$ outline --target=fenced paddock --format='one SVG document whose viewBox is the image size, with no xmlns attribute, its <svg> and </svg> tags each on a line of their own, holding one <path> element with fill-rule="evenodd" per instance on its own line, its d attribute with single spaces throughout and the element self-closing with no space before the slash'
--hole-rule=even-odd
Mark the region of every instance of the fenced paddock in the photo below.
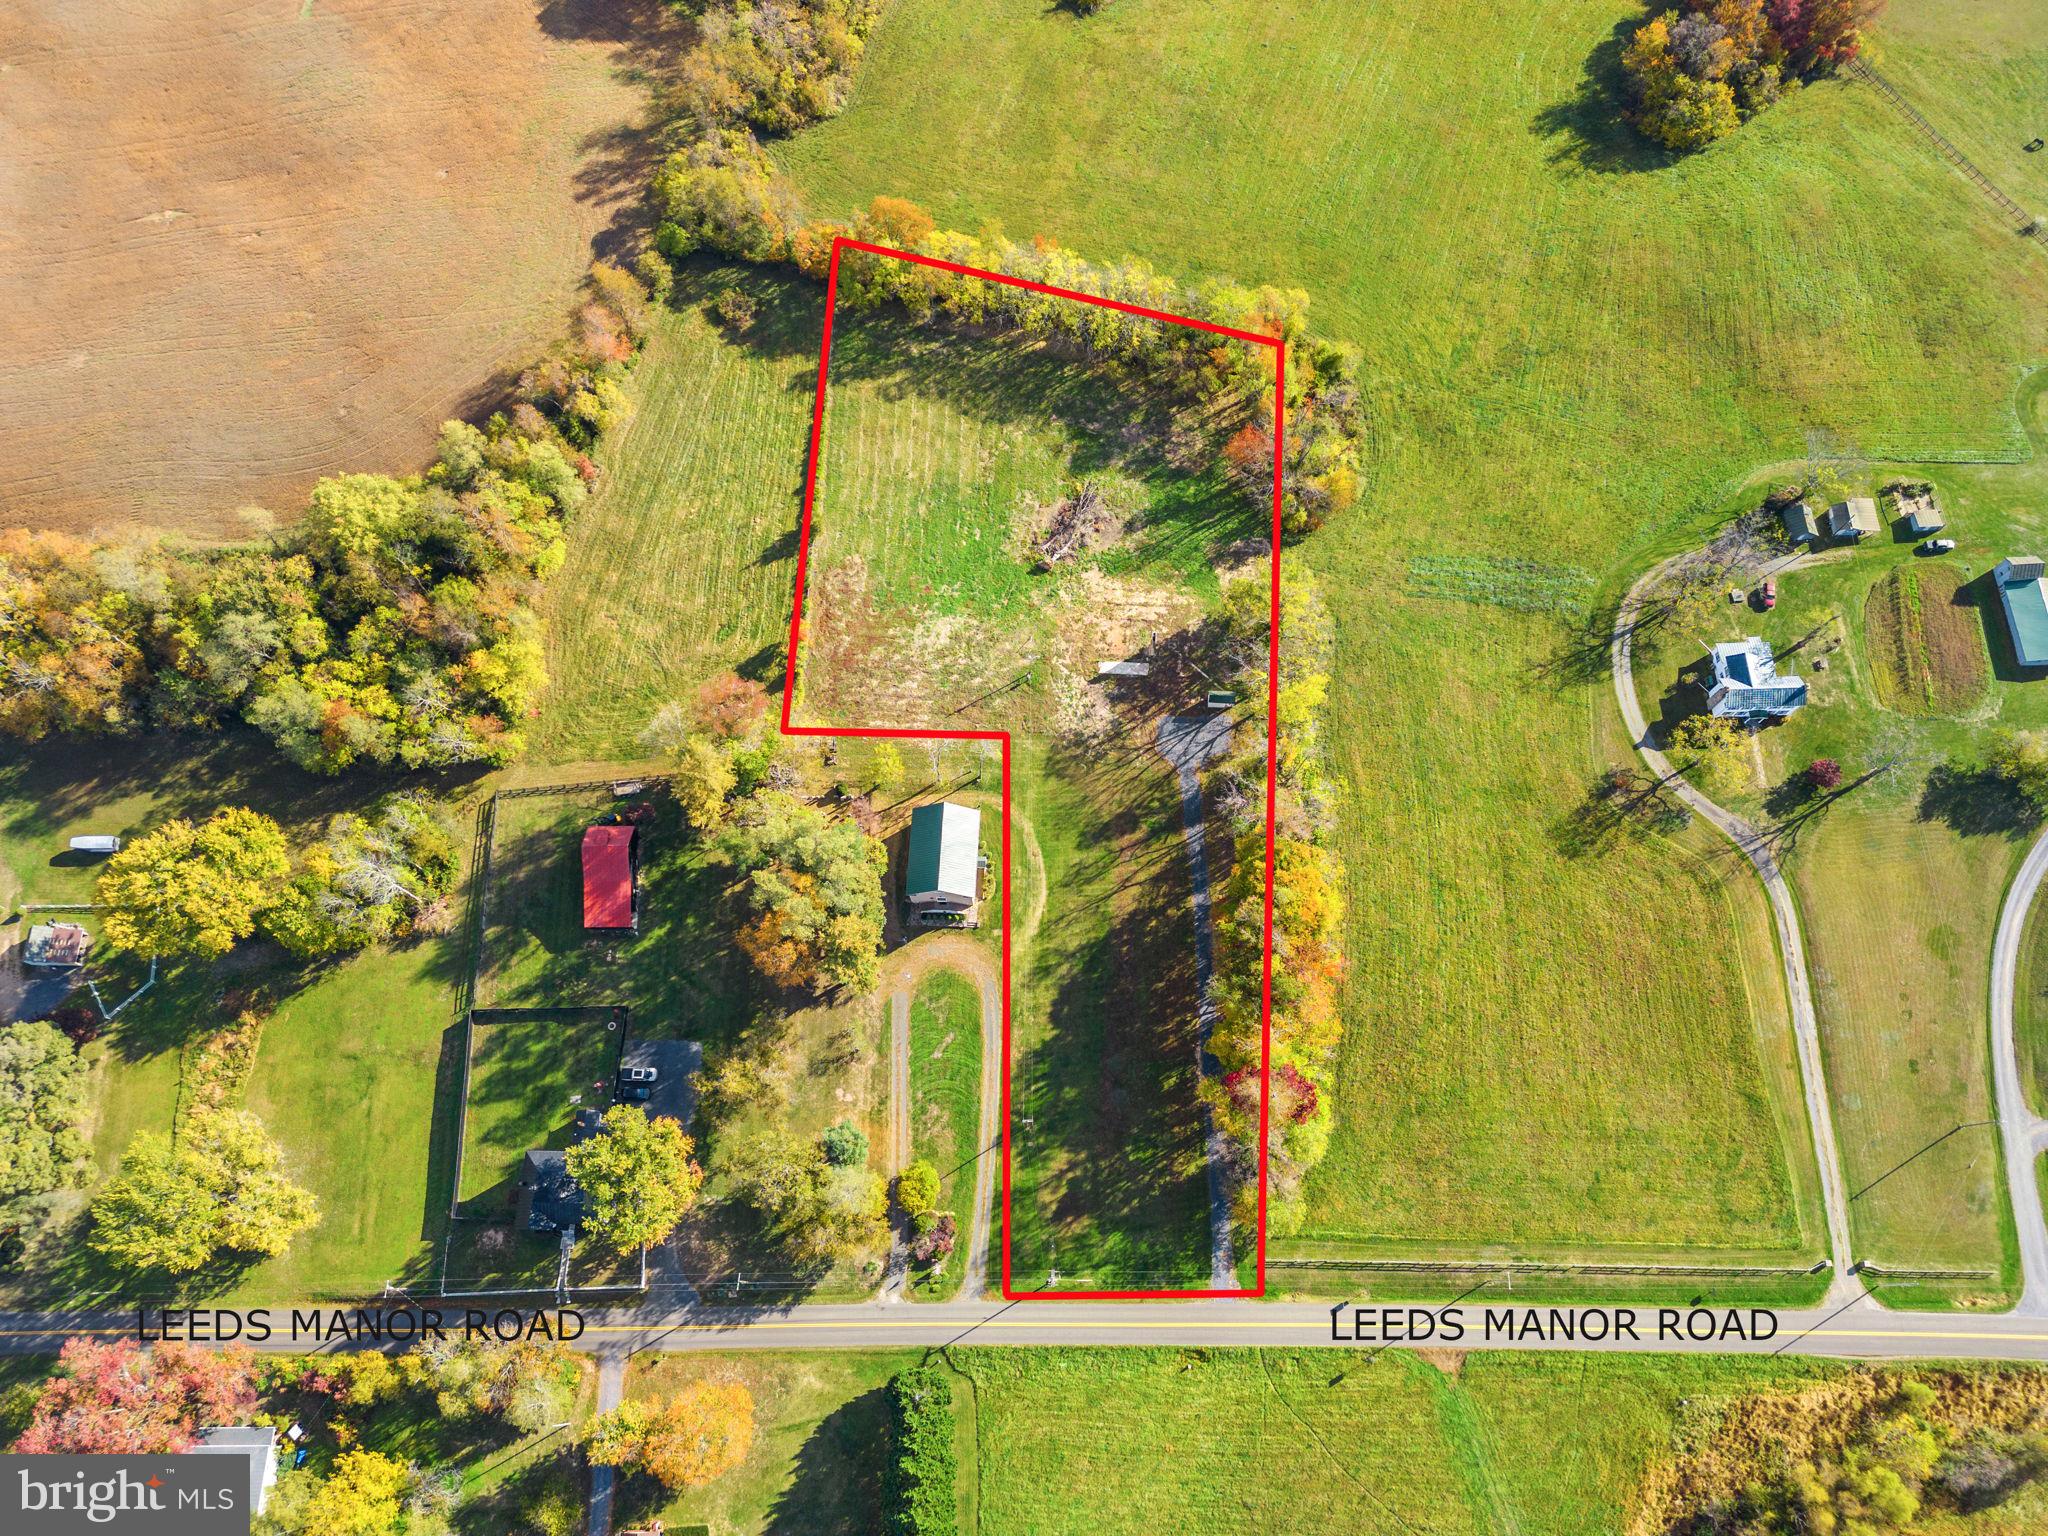
<svg viewBox="0 0 2048 1536">
<path fill-rule="evenodd" d="M 457 1220 L 485 1218 L 508 1211 L 514 1203 L 520 1162 L 528 1149 L 565 1147 L 575 1112 L 582 1107 L 606 1108 L 629 1020 L 625 1009 L 573 1008 L 473 1010 L 464 1022 L 465 1052 L 458 1160 L 451 1213 Z"/>
</svg>

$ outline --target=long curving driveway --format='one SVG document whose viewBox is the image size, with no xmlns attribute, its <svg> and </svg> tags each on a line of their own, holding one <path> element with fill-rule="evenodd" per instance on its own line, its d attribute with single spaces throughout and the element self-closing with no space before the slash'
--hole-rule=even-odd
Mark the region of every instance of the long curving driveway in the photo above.
<svg viewBox="0 0 2048 1536">
<path fill-rule="evenodd" d="M 968 1231 L 960 1298 L 967 1301 L 981 1296 L 986 1286 L 995 1175 L 1002 1044 L 999 976 L 989 955 L 979 943 L 961 934 L 934 932 L 921 935 L 888 958 L 886 980 L 891 990 L 890 1067 L 892 1116 L 891 1172 L 898 1172 L 912 1159 L 909 1099 L 909 1007 L 916 986 L 930 971 L 955 969 L 974 983 L 979 993 L 982 1040 L 978 1133 L 973 1202 Z M 884 1298 L 900 1299 L 908 1270 L 899 1232 L 884 1285 Z"/>
<path fill-rule="evenodd" d="M 1622 717 L 1646 765 L 1686 805 L 1730 839 L 1754 865 L 1769 897 L 1779 938 L 1807 1108 L 1821 1180 L 1833 1274 L 1829 1298 L 1845 1300 L 1861 1291 L 1851 1276 L 1851 1241 L 1845 1187 L 1825 1083 L 1816 1016 L 1796 906 L 1769 845 L 1754 826 L 1712 801 L 1679 776 L 1667 758 L 1656 748 L 1636 695 L 1632 669 L 1632 637 L 1646 591 L 1669 564 L 1668 560 L 1641 576 L 1618 606 L 1610 647 L 1613 682 Z"/>
<path fill-rule="evenodd" d="M 2022 1266 L 2023 1292 L 2015 1312 L 2030 1316 L 2048 1316 L 2048 1217 L 2043 1214 L 2037 1159 L 2048 1150 L 2048 1119 L 2035 1113 L 2028 1102 L 2022 1077 L 2015 1026 L 2015 1001 L 2019 952 L 2027 916 L 2048 868 L 2048 832 L 2033 844 L 2007 892 L 1993 945 L 1991 989 L 1993 1063 L 1999 1123 Z"/>
</svg>

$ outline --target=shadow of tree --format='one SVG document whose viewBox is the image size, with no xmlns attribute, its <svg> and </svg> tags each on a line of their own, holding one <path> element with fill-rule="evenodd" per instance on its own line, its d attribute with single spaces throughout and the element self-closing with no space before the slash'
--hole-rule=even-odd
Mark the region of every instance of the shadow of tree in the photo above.
<svg viewBox="0 0 2048 1536">
<path fill-rule="evenodd" d="M 883 1506 L 882 1472 L 889 1427 L 887 1392 L 878 1386 L 848 1400 L 819 1421 L 798 1450 L 788 1485 L 777 1494 L 762 1529 L 769 1536 L 859 1536 L 887 1528 Z"/>
<path fill-rule="evenodd" d="M 605 221 L 591 241 L 594 258 L 615 263 L 631 256 L 653 221 L 649 199 L 652 176 L 667 148 L 660 100 L 698 32 L 695 22 L 679 7 L 652 0 L 548 0 L 536 10 L 541 32 L 555 40 L 606 46 L 614 75 L 645 87 L 649 103 L 638 121 L 610 126 L 587 136 L 578 146 L 580 159 L 572 179 L 575 199 L 605 212 Z"/>
<path fill-rule="evenodd" d="M 1597 777 L 1579 803 L 1547 828 L 1552 844 L 1567 858 L 1577 859 L 1603 854 L 1625 842 L 1635 841 L 1652 834 L 1671 835 L 1691 822 L 1691 812 L 1668 792 L 1669 780 L 1656 780 L 1628 769 L 1616 769 Z"/>
<path fill-rule="evenodd" d="M 1147 746 L 1119 745 L 1083 762 L 1055 752 L 1052 771 L 1086 807 L 1081 857 L 1067 870 L 1064 898 L 1047 910 L 1022 984 L 1029 992 L 1044 989 L 1048 1039 L 1019 1063 L 1018 1111 L 1033 1119 L 1024 1156 L 1037 1171 L 1036 1218 L 1019 1223 L 1014 1266 L 1021 1285 L 1043 1278 L 1052 1268 L 1095 1284 L 1207 1284 L 1209 1269 L 1206 1154 L 1196 1096 L 1199 1017 L 1190 881 L 1180 835 L 1178 797 L 1164 763 Z M 1049 1227 L 1054 1248 L 1042 1249 L 1037 1237 Z"/>
<path fill-rule="evenodd" d="M 1669 167 L 1679 158 L 1638 134 L 1623 116 L 1627 93 L 1621 58 L 1635 31 L 1649 19 L 1649 11 L 1624 17 L 1588 56 L 1572 93 L 1540 110 L 1532 121 L 1532 133 L 1551 142 L 1550 162 L 1604 174 L 1649 172 Z"/>
<path fill-rule="evenodd" d="M 1920 820 L 1939 820 L 1963 836 L 1998 836 L 2014 841 L 2026 837 L 2041 824 L 2041 812 L 2006 779 L 1988 769 L 1945 763 L 1936 765 L 1928 774 L 1919 805 Z"/>
</svg>

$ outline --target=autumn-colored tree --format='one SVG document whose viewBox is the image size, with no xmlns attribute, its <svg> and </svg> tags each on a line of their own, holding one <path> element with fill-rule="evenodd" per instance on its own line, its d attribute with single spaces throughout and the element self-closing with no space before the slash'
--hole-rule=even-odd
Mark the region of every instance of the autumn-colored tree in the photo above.
<svg viewBox="0 0 2048 1536">
<path fill-rule="evenodd" d="M 395 1375 L 403 1386 L 432 1393 L 435 1412 L 448 1420 L 496 1418 L 524 1433 L 537 1433 L 566 1420 L 571 1404 L 576 1370 L 565 1348 L 527 1340 L 508 1342 L 463 1337 L 455 1340 L 428 1340 L 398 1359 Z"/>
<path fill-rule="evenodd" d="M 2048 812 L 2048 733 L 2002 729 L 1993 733 L 1987 755 L 1987 765 L 1994 774 L 2004 779 L 2039 810 Z"/>
<path fill-rule="evenodd" d="M 875 984 L 882 929 L 881 873 L 888 861 L 882 845 L 849 819 L 837 819 L 789 794 L 771 790 L 754 795 L 714 845 L 719 858 L 747 872 L 743 899 L 753 914 L 737 933 L 738 942 L 764 975 L 781 986 L 842 986 L 865 992 Z"/>
<path fill-rule="evenodd" d="M 1810 763 L 1806 771 L 1806 777 L 1810 786 L 1817 790 L 1830 790 L 1840 785 L 1843 779 L 1843 771 L 1838 761 L 1831 758 L 1817 758 Z"/>
<path fill-rule="evenodd" d="M 138 1133 L 123 1155 L 120 1166 L 93 1201 L 90 1246 L 123 1268 L 188 1273 L 203 1267 L 221 1253 L 275 1258 L 319 1218 L 315 1197 L 283 1175 L 281 1151 L 254 1115 L 235 1109 L 186 1114 L 176 1141 L 158 1132 Z"/>
<path fill-rule="evenodd" d="M 1807 43 L 1810 26 L 1810 0 L 1765 0 L 1765 13 L 1767 21 L 1783 50 L 1790 56 L 1803 56 Z"/>
<path fill-rule="evenodd" d="M 897 1179 L 897 1199 L 905 1214 L 914 1219 L 935 1210 L 940 1190 L 940 1181 L 937 1169 L 928 1159 L 918 1159 L 904 1169 Z"/>
<path fill-rule="evenodd" d="M 661 1117 L 650 1120 L 640 1108 L 629 1104 L 614 1106 L 604 1114 L 604 1133 L 574 1144 L 567 1152 L 568 1172 L 585 1194 L 587 1233 L 624 1250 L 661 1242 L 694 1203 L 703 1181 L 703 1171 L 692 1159 L 693 1144 L 673 1118 Z"/>
<path fill-rule="evenodd" d="M 683 743 L 672 771 L 671 786 L 688 823 L 699 832 L 716 831 L 726 820 L 728 798 L 738 782 L 729 752 L 702 736 L 692 736 Z"/>
<path fill-rule="evenodd" d="M 262 1525 L 276 1536 L 395 1536 L 402 1528 L 406 1496 L 415 1486 L 415 1477 L 406 1464 L 380 1452 L 351 1448 L 336 1457 L 324 1477 L 305 1471 L 288 1474 L 279 1481 L 263 1517 Z"/>
<path fill-rule="evenodd" d="M 291 874 L 291 858 L 282 829 L 272 819 L 248 809 L 223 809 L 199 826 L 178 818 L 134 840 L 113 856 L 99 881 L 95 898 L 105 911 L 103 932 L 111 944 L 141 954 L 166 958 L 216 958 L 253 933 L 263 913 L 276 903 Z"/>
<path fill-rule="evenodd" d="M 86 1173 L 88 1146 L 82 1129 L 88 1117 L 90 1069 L 67 1038 L 48 1022 L 21 1022 L 0 1030 L 0 1218 L 22 1220 L 44 1206 L 49 1195 L 82 1182 Z"/>
<path fill-rule="evenodd" d="M 818 1139 L 773 1132 L 748 1132 L 724 1138 L 719 1144 L 722 1172 L 729 1178 L 734 1199 L 753 1210 L 763 1242 L 779 1249 L 791 1267 L 808 1270 L 855 1257 L 879 1243 L 887 1234 L 888 1184 L 880 1175 L 861 1164 L 831 1165 Z"/>
<path fill-rule="evenodd" d="M 220 1351 L 198 1350 L 176 1342 L 159 1343 L 145 1354 L 134 1340 L 122 1339 L 104 1343 L 78 1336 L 64 1342 L 56 1371 L 37 1399 L 30 1424 L 14 1445 L 15 1452 L 41 1454 L 177 1453 L 190 1447 L 202 1427 L 244 1420 L 255 1407 L 253 1356 L 239 1346 Z"/>
<path fill-rule="evenodd" d="M 1732 720 L 1705 714 L 1684 717 L 1671 731 L 1667 749 L 1682 772 L 1690 774 L 1711 790 L 1726 790 L 1737 786 L 1744 772 L 1741 734 Z"/>
<path fill-rule="evenodd" d="M 129 556 L 131 576 L 120 584 L 110 581 L 98 548 L 64 535 L 0 529 L 0 733 L 32 742 L 53 731 L 116 732 L 134 730 L 143 719 L 142 692 L 149 676 L 148 646 L 157 603 L 170 594 L 153 557 Z"/>
<path fill-rule="evenodd" d="M 768 711 L 768 698 L 762 684 L 726 672 L 713 679 L 698 692 L 696 700 L 697 718 L 704 729 L 721 738 L 732 739 L 746 734 Z"/>
<path fill-rule="evenodd" d="M 1825 70 L 1847 62 L 1860 54 L 1863 31 L 1883 12 L 1884 0 L 1808 0 L 1806 36 L 1797 57 L 1804 68 Z"/>
<path fill-rule="evenodd" d="M 893 741 L 884 740 L 876 743 L 870 757 L 869 779 L 871 788 L 878 790 L 892 790 L 904 782 L 905 765 L 900 751 Z"/>
<path fill-rule="evenodd" d="M 588 1442 L 589 1460 L 598 1465 L 642 1470 L 671 1490 L 701 1487 L 730 1472 L 745 1460 L 754 1438 L 754 1404 L 750 1392 L 739 1382 L 699 1381 L 664 1400 L 630 1401 L 599 1417 L 591 1429 Z"/>
</svg>

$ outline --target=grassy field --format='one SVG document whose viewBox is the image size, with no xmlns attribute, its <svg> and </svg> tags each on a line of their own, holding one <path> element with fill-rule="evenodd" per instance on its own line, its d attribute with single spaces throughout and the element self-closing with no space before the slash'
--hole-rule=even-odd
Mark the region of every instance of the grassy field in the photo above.
<svg viewBox="0 0 2048 1536">
<path fill-rule="evenodd" d="M 910 1120 L 913 1156 L 931 1160 L 941 1173 L 940 1209 L 951 1210 L 959 1223 L 963 1242 L 973 1220 L 972 1204 L 979 1156 L 980 1075 L 983 1070 L 980 989 L 958 972 L 943 970 L 929 974 L 916 988 L 909 1011 Z M 919 1285 L 917 1294 L 943 1300 L 957 1291 L 965 1255 L 952 1259 L 937 1280 Z"/>
<path fill-rule="evenodd" d="M 156 989 L 133 1005 L 87 1053 L 98 1063 L 100 1088 L 92 1135 L 96 1171 L 105 1176 L 138 1131 L 170 1129 L 180 1103 L 180 1074 L 185 1046 L 224 1019 L 217 1002 L 225 987 L 270 986 L 283 1000 L 267 1022 L 245 1101 L 282 1145 L 288 1174 L 316 1194 L 322 1218 L 284 1257 L 241 1271 L 207 1275 L 185 1285 L 182 1293 L 268 1300 L 284 1296 L 356 1295 L 421 1273 L 440 1226 L 453 1166 L 452 1137 L 460 1038 L 453 1025 L 457 957 L 446 940 L 429 940 L 367 955 L 305 975 L 288 969 L 168 972 Z M 21 1296 L 68 1305 L 133 1288 L 84 1249 L 83 1215 L 43 1238 L 32 1271 L 8 1279 Z"/>
<path fill-rule="evenodd" d="M 607 447 L 605 478 L 578 522 L 566 564 L 541 599 L 550 621 L 549 688 L 532 733 L 533 756 L 542 763 L 632 757 L 639 734 L 661 703 L 687 697 L 715 673 L 736 668 L 760 680 L 780 679 L 794 582 L 795 539 L 823 293 L 804 281 L 746 275 L 762 311 L 744 345 L 728 342 L 700 306 L 736 273 L 694 267 L 683 274 L 677 307 L 661 316 L 634 376 L 635 417 Z"/>
<path fill-rule="evenodd" d="M 1712 1433 L 1742 1397 L 1837 1379 L 1848 1369 L 1809 1361 L 1696 1357 L 1390 1353 L 1370 1358 L 1330 1351 L 1149 1349 L 966 1349 L 946 1350 L 960 1408 L 962 1503 L 979 1508 L 960 1528 L 995 1536 L 1103 1536 L 1161 1531 L 1354 1531 L 1374 1536 L 1608 1535 L 1623 1530 L 1645 1473 Z M 664 1360 L 632 1368 L 629 1396 L 656 1395 L 701 1378 L 741 1380 L 756 1398 L 756 1446 L 740 1469 L 704 1491 L 669 1502 L 664 1519 L 707 1522 L 719 1536 L 875 1530 L 882 1386 L 915 1352 L 773 1353 L 747 1351 Z M 1968 1522 L 1928 1528 L 1947 1536 L 2018 1536 L 2045 1506 L 2039 1486 Z"/>
<path fill-rule="evenodd" d="M 460 1053 L 453 1021 L 466 940 L 460 934 L 416 940 L 324 966 L 292 967 L 277 951 L 251 947 L 217 966 L 167 967 L 156 988 L 136 1001 L 86 1053 L 97 1073 L 92 1143 L 96 1173 L 107 1174 L 136 1132 L 169 1129 L 178 1110 L 183 1054 L 190 1043 L 221 1023 L 224 992 L 268 991 L 280 1002 L 267 1024 L 245 1099 L 283 1146 L 289 1173 L 316 1193 L 322 1219 L 284 1258 L 243 1272 L 204 1277 L 192 1293 L 254 1297 L 356 1294 L 423 1271 L 453 1170 L 453 1109 Z M 200 819 L 223 804 L 250 805 L 300 832 L 363 798 L 363 786 L 310 779 L 282 765 L 268 749 L 232 734 L 199 738 L 158 737 L 110 752 L 103 744 L 77 743 L 21 751 L 0 765 L 0 890 L 30 901 L 86 901 L 98 869 L 59 853 L 67 836 L 83 831 L 135 834 L 175 814 Z M 84 1249 L 82 1212 L 69 1211 L 37 1248 L 33 1270 L 0 1278 L 18 1296 L 73 1305 L 122 1285 Z M 136 966 L 124 962 L 109 968 L 110 1002 L 141 978 Z"/>
<path fill-rule="evenodd" d="M 647 1359 L 632 1366 L 627 1383 L 628 1398 L 661 1396 L 697 1380 L 737 1380 L 754 1398 L 757 1429 L 753 1450 L 739 1469 L 705 1489 L 663 1501 L 658 1489 L 627 1485 L 621 1496 L 621 1511 L 630 1518 L 657 1512 L 671 1527 L 701 1522 L 720 1536 L 767 1533 L 809 1536 L 862 1536 L 884 1528 L 879 1444 L 888 1430 L 883 1388 L 895 1373 L 918 1362 L 918 1351 L 860 1351 L 820 1354 L 753 1353 Z M 971 1463 L 973 1451 L 971 1404 L 963 1428 L 961 1455 Z"/>
<path fill-rule="evenodd" d="M 1567 625 L 1493 607 L 1406 598 L 1410 558 L 1529 556 L 1619 583 L 1756 464 L 1803 451 L 1809 431 L 1877 454 L 2015 454 L 2022 445 L 2008 402 L 2016 368 L 2048 351 L 2048 272 L 1872 92 L 1834 83 L 1799 93 L 1710 153 L 1675 162 L 1642 148 L 1615 119 L 1609 73 L 1629 4 L 1589 0 L 1503 27 L 1493 10 L 1402 4 L 1363 17 L 1330 3 L 1111 9 L 1083 24 L 1019 0 L 973 11 L 910 0 L 876 34 L 848 111 L 779 148 L 815 212 L 839 214 L 882 192 L 914 197 L 960 228 L 991 219 L 1108 257 L 1129 250 L 1187 277 L 1213 271 L 1304 285 L 1325 328 L 1364 347 L 1378 427 L 1372 481 L 1382 516 L 1351 518 L 1305 549 L 1345 597 L 1334 746 L 1358 793 L 1345 805 L 1354 955 L 1338 1138 L 1310 1204 L 1332 1237 L 1784 1246 L 1792 1220 L 1766 1132 L 1786 1122 L 1751 1047 L 1773 983 L 1740 958 L 1753 944 L 1697 942 L 1726 928 L 1697 867 L 1641 848 L 1574 865 L 1547 835 L 1614 751 L 1602 678 L 1571 675 Z M 1924 51 L 1923 106 L 1939 122 L 1950 99 L 1984 105 L 1978 65 L 2034 69 L 2022 28 L 1944 3 L 1902 6 L 1901 26 L 1968 39 L 1966 64 Z M 1294 103 L 1319 129 L 1276 135 L 1271 101 Z M 1032 87 L 990 97 L 973 84 L 991 71 Z"/>
<path fill-rule="evenodd" d="M 2021 1059 L 2022 1071 L 2031 1104 L 2038 1113 L 2048 1113 L 2048 909 L 2038 903 L 2029 915 L 2022 942 L 2021 961 L 2015 988 L 2015 1026 Z"/>
<path fill-rule="evenodd" d="M 488 915 L 478 982 L 479 1007 L 631 1005 L 640 1031 L 716 1040 L 728 1038 L 745 1020 L 752 1000 L 744 961 L 730 948 L 721 916 L 727 873 L 709 865 L 671 797 L 658 792 L 649 797 L 657 816 L 642 830 L 639 859 L 640 929 L 634 934 L 591 935 L 583 928 L 580 848 L 583 832 L 603 814 L 626 805 L 604 790 L 500 797 L 496 818 Z"/>
<path fill-rule="evenodd" d="M 1030 822 L 1047 872 L 1045 910 L 1013 954 L 1013 1254 L 1019 1283 L 1040 1283 L 1056 1268 L 1066 1285 L 1187 1285 L 1207 1276 L 1204 1173 L 1195 1104 L 1193 933 L 1174 779 L 1151 743 L 1152 717 L 1137 714 L 1084 743 L 1068 711 L 1115 710 L 1101 699 L 1094 666 L 1191 624 L 1220 591 L 1210 559 L 1256 524 L 1255 508 L 1208 477 L 1166 462 L 1173 412 L 1140 392 L 1123 391 L 1042 349 L 920 331 L 883 317 L 836 329 L 800 679 L 803 718 L 821 724 L 1003 728 L 1013 733 L 1013 798 Z M 1126 532 L 1112 546 L 1043 572 L 1026 550 L 1037 511 L 1087 481 L 1116 506 Z"/>
</svg>

